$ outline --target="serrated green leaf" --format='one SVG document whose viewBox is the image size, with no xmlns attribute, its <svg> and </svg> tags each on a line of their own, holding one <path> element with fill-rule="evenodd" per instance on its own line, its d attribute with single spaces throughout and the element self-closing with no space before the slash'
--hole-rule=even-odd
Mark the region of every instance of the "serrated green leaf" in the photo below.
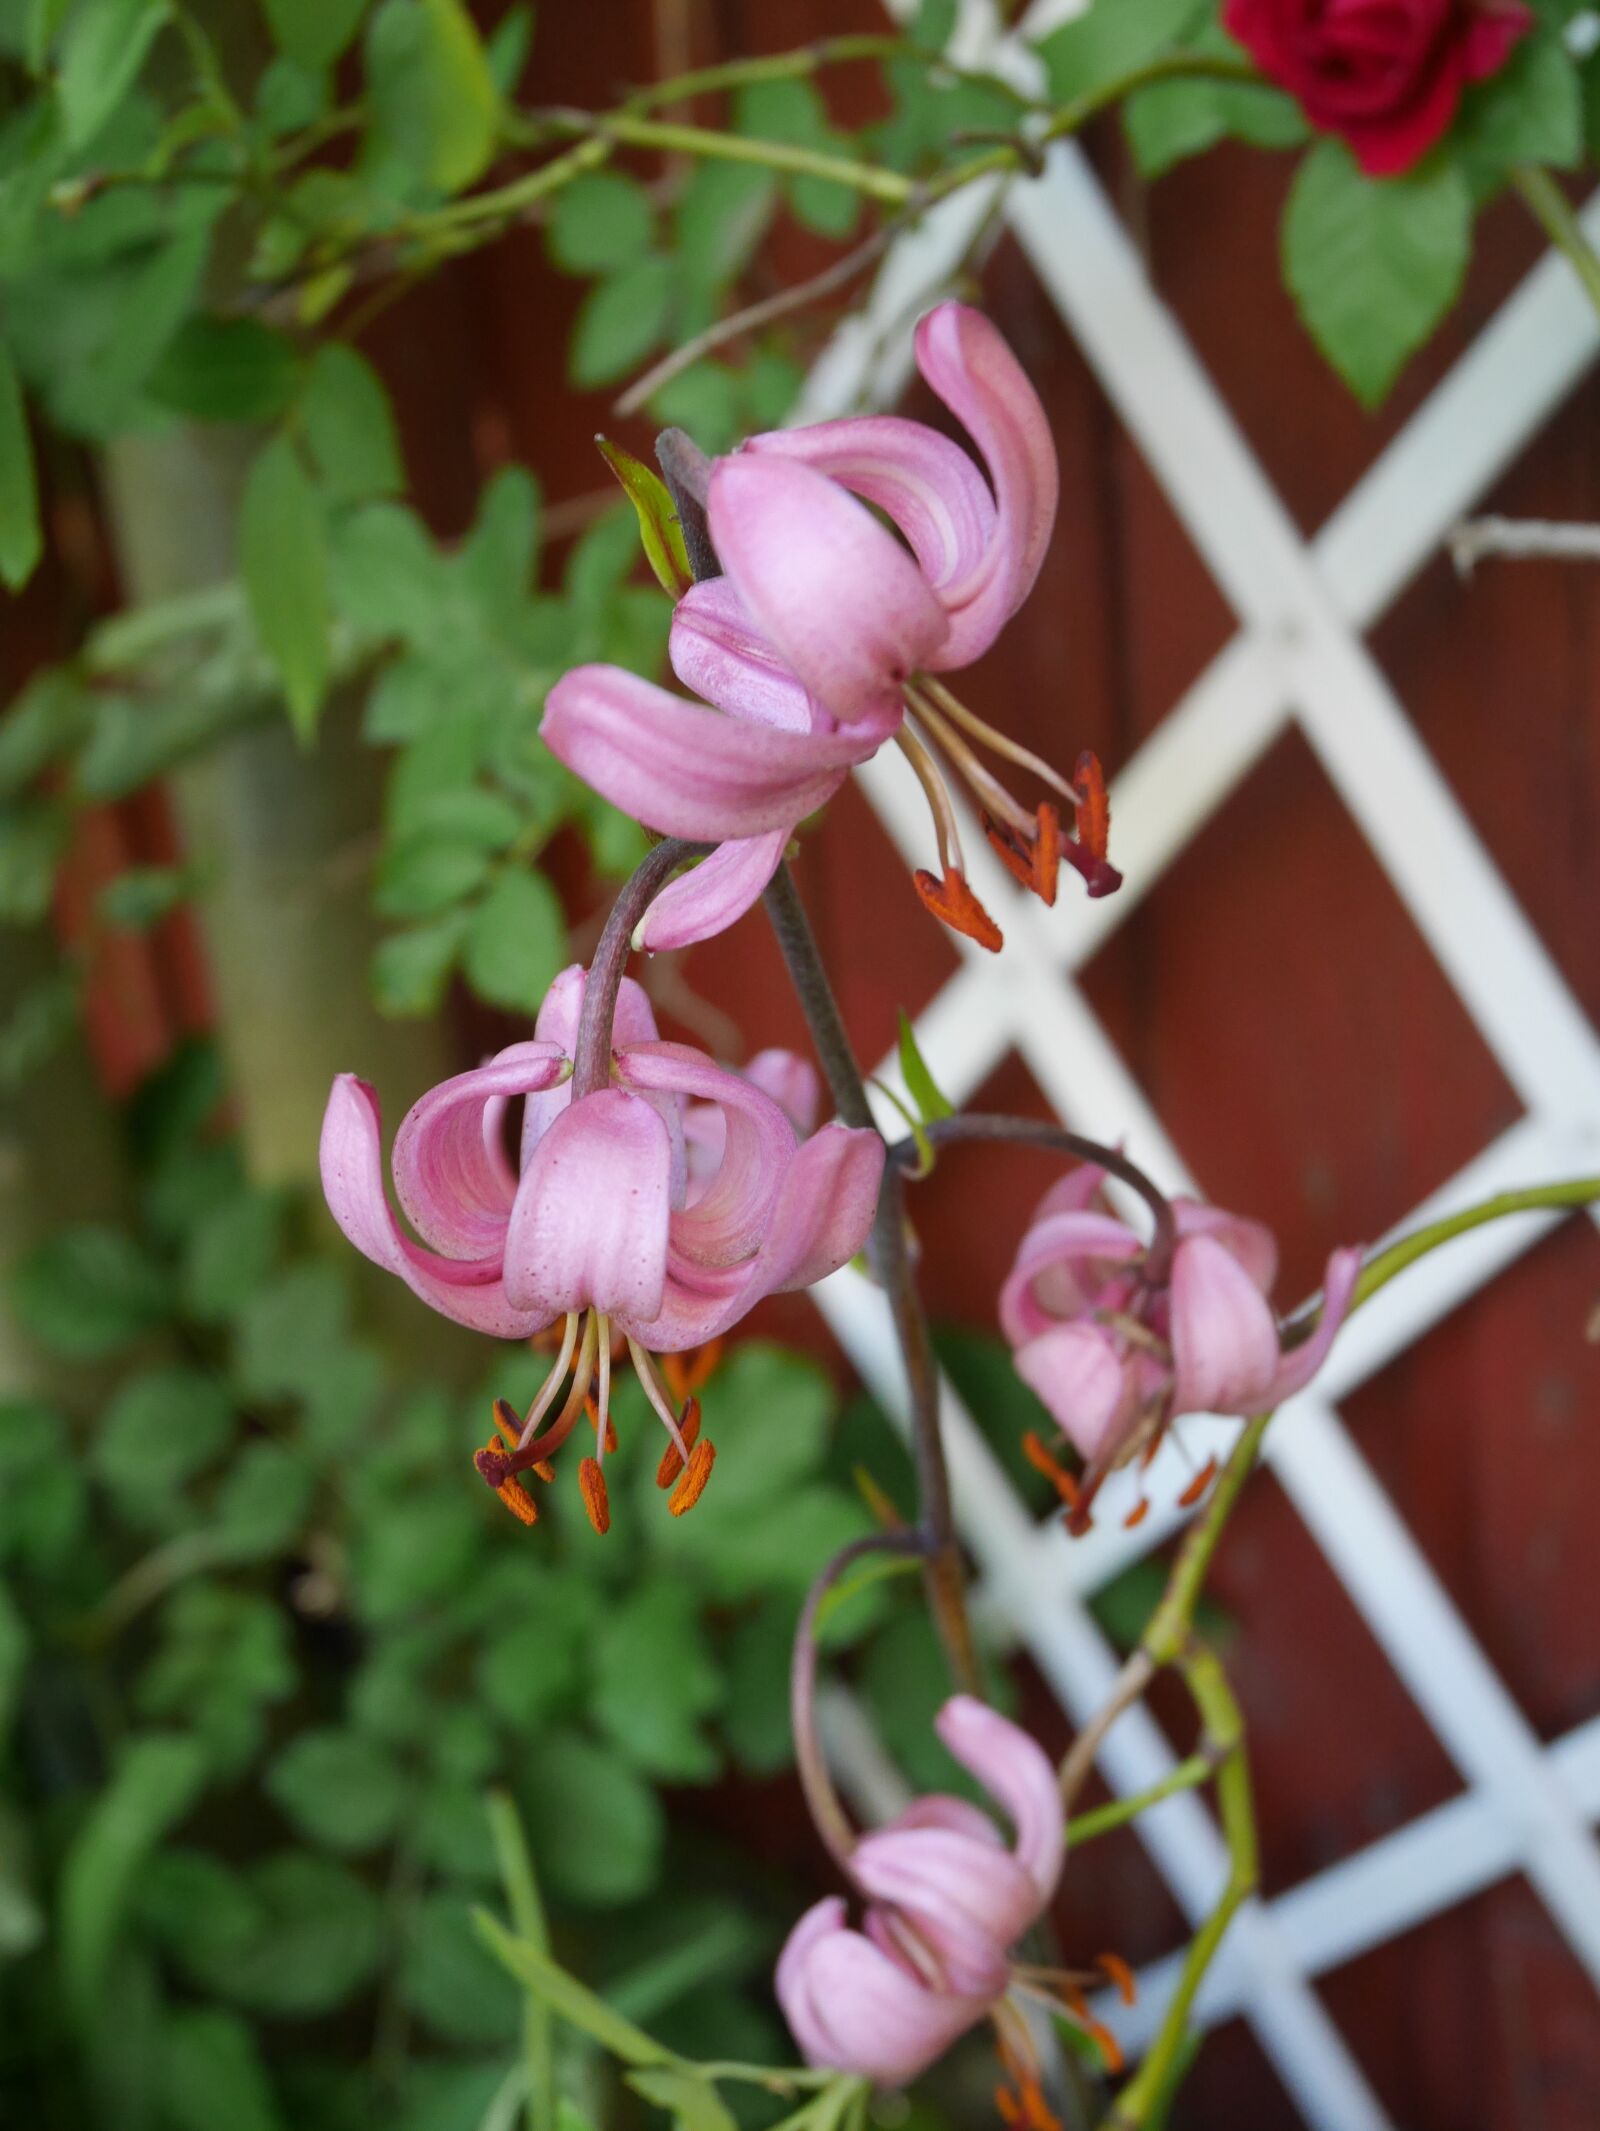
<svg viewBox="0 0 1600 2131">
<path fill-rule="evenodd" d="M 10 1288 L 12 1307 L 23 1329 L 52 1351 L 74 1360 L 98 1360 L 117 1352 L 162 1320 L 170 1304 L 169 1287 L 160 1266 L 126 1235 L 104 1227 L 86 1226 L 60 1230 L 26 1257 L 14 1271 Z"/>
<path fill-rule="evenodd" d="M 0 577 L 13 591 L 21 588 L 32 574 L 43 548 L 33 451 L 21 388 L 12 358 L 4 342 L 0 340 Z"/>
<path fill-rule="evenodd" d="M 222 422 L 268 422 L 280 415 L 293 393 L 299 367 L 298 353 L 285 335 L 250 318 L 199 315 L 186 320 L 166 346 L 149 377 L 147 389 L 159 403 L 200 420 Z"/>
<path fill-rule="evenodd" d="M 434 917 L 480 889 L 489 874 L 492 854 L 472 837 L 427 833 L 406 835 L 383 850 L 379 863 L 374 896 L 375 907 L 385 916 L 404 919 Z"/>
<path fill-rule="evenodd" d="M 480 175 L 494 153 L 500 118 L 500 100 L 478 32 L 461 0 L 384 0 L 368 30 L 366 44 L 367 81 L 376 121 L 392 150 L 442 193 L 452 193 L 467 187 Z"/>
<path fill-rule="evenodd" d="M 470 919 L 470 912 L 460 908 L 431 923 L 390 934 L 375 949 L 370 967 L 373 997 L 381 1013 L 397 1018 L 430 1014 L 439 1007 L 449 983 Z"/>
<path fill-rule="evenodd" d="M 399 493 L 405 488 L 405 474 L 396 427 L 385 388 L 373 367 L 354 349 L 332 341 L 320 349 L 309 368 L 299 410 L 310 450 L 328 494 L 337 502 L 356 502 Z"/>
<path fill-rule="evenodd" d="M 138 78 L 154 40 L 168 18 L 167 0 L 81 0 L 68 21 L 61 45 L 57 83 L 63 130 L 67 146 L 74 150 L 84 147 L 110 118 Z"/>
<path fill-rule="evenodd" d="M 899 1061 L 903 1079 L 923 1123 L 954 1115 L 954 1107 L 939 1089 L 918 1047 L 913 1026 L 902 1009 L 899 1014 Z"/>
<path fill-rule="evenodd" d="M 263 9 L 279 49 L 304 68 L 318 70 L 328 67 L 339 57 L 354 35 L 367 0 L 262 0 Z"/>
<path fill-rule="evenodd" d="M 670 493 L 658 475 L 634 456 L 602 436 L 596 438 L 597 446 L 634 508 L 646 557 L 659 584 L 676 602 L 693 581 L 682 531 Z"/>
<path fill-rule="evenodd" d="M 1458 166 L 1436 160 L 1405 176 L 1373 181 L 1363 176 L 1342 143 L 1322 141 L 1300 163 L 1283 222 L 1284 274 L 1304 321 L 1320 348 L 1363 403 L 1371 407 L 1381 400 L 1408 357 L 1425 342 L 1458 295 L 1470 254 L 1472 206 L 1467 180 Z"/>
<path fill-rule="evenodd" d="M 757 138 L 775 140 L 823 154 L 848 154 L 853 144 L 833 127 L 816 83 L 805 78 L 754 83 L 739 92 L 736 106 L 740 131 Z M 787 177 L 783 183 L 796 218 L 816 233 L 837 239 L 848 235 L 858 219 L 861 201 L 854 189 L 830 180 L 802 174 Z"/>
<path fill-rule="evenodd" d="M 163 2025 L 161 2090 L 164 2118 L 173 2131 L 215 2131 L 224 2124 L 228 2131 L 283 2131 L 284 2123 L 255 2036 L 242 2018 L 215 2006 L 173 2012 Z"/>
<path fill-rule="evenodd" d="M 1209 0 L 1142 0 L 1131 6 L 1124 0 L 1094 0 L 1087 8 L 1040 40 L 1037 51 L 1045 66 L 1051 100 L 1058 104 L 1072 103 L 1132 73 L 1172 45 L 1210 13 Z"/>
<path fill-rule="evenodd" d="M 1123 107 L 1123 121 L 1141 176 L 1153 180 L 1180 162 L 1228 138 L 1273 150 L 1296 146 L 1308 139 L 1311 131 L 1299 107 L 1289 95 L 1268 85 L 1240 84 L 1198 79 L 1157 82 L 1129 97 Z"/>
<path fill-rule="evenodd" d="M 322 518 L 315 493 L 290 442 L 281 435 L 266 446 L 252 465 L 241 504 L 239 540 L 241 574 L 259 642 L 281 678 L 292 724 L 302 739 L 309 740 L 315 730 L 331 666 L 327 549 Z"/>
<path fill-rule="evenodd" d="M 105 1415 L 91 1450 L 91 1467 L 103 1483 L 134 1505 L 172 1493 L 215 1460 L 233 1437 L 233 1414 L 230 1398 L 215 1380 L 190 1367 L 170 1366 L 133 1377 L 123 1384 Z"/>
<path fill-rule="evenodd" d="M 544 873 L 516 868 L 504 869 L 471 916 L 464 941 L 463 966 L 469 985 L 486 1002 L 531 1016 L 565 963 L 567 948 L 567 924 L 559 898 Z"/>
<path fill-rule="evenodd" d="M 757 166 L 707 159 L 694 170 L 675 203 L 673 213 L 676 255 L 688 277 L 709 290 L 723 289 L 744 271 L 770 222 L 779 192 L 774 174 Z"/>
<path fill-rule="evenodd" d="M 547 243 L 552 262 L 565 272 L 586 276 L 611 273 L 638 260 L 650 249 L 655 229 L 654 209 L 642 184 L 620 172 L 606 171 L 581 174 L 557 193 L 547 228 Z"/>
<path fill-rule="evenodd" d="M 615 382 L 654 351 L 664 337 L 673 299 L 674 268 L 670 257 L 651 254 L 618 269 L 591 289 L 580 311 L 569 349 L 569 375 L 579 388 L 592 388 Z"/>
<path fill-rule="evenodd" d="M 359 1855 L 376 1847 L 391 1835 L 405 1806 L 406 1787 L 400 1768 L 384 1746 L 358 1732 L 330 1727 L 300 1732 L 269 1767 L 266 1777 L 267 1792 L 298 1831 L 323 1847 L 345 1854 Z"/>
<path fill-rule="evenodd" d="M 553 1732 L 530 1741 L 526 1762 L 527 1795 L 538 1802 L 538 1822 L 530 1829 L 539 1882 L 554 1894 L 588 1908 L 612 1908 L 640 1897 L 655 1880 L 665 1833 L 664 1814 L 657 1794 L 620 1755 L 573 1732 Z"/>
</svg>

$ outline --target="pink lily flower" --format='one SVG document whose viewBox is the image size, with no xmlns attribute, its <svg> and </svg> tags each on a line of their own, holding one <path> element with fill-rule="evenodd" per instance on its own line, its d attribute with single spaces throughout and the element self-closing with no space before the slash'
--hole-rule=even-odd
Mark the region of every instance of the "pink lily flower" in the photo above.
<svg viewBox="0 0 1600 2131">
<path fill-rule="evenodd" d="M 857 1840 L 847 1867 L 866 1903 L 860 1927 L 849 1924 L 846 1901 L 832 1896 L 816 1904 L 795 1925 L 778 1960 L 775 1991 L 806 2061 L 893 2087 L 911 2082 L 984 2017 L 994 2018 L 1007 2068 L 1018 2083 L 1027 2117 L 1048 2124 L 1025 2026 L 1006 1996 L 1016 1983 L 1035 1981 L 1038 1971 L 1016 1972 L 1008 1950 L 1050 1907 L 1066 1853 L 1063 1808 L 1055 1769 L 1033 1738 L 970 1696 L 947 1700 L 934 1725 L 943 1743 L 1003 1807 L 1015 1832 L 1009 1848 L 986 1813 L 953 1795 L 921 1797 L 886 1826 Z M 1067 2004 L 1077 2012 L 1082 2000 L 1069 1990 Z"/>
<path fill-rule="evenodd" d="M 1001 935 L 967 885 L 954 807 L 930 742 L 979 797 L 988 836 L 1016 877 L 1052 903 L 1063 854 L 1085 874 L 1091 895 L 1109 893 L 1121 880 L 1104 856 L 1108 820 L 1098 762 L 1085 755 L 1072 782 L 972 714 L 935 676 L 978 658 L 1031 590 L 1051 535 L 1059 487 L 1046 414 L 1019 363 L 982 313 L 948 302 L 920 323 L 915 345 L 922 374 L 975 438 L 989 476 L 954 442 L 920 423 L 893 416 L 855 418 L 758 436 L 711 468 L 707 508 L 711 535 L 726 575 L 695 585 L 678 604 L 669 649 L 676 677 L 705 700 L 692 705 L 614 667 L 582 666 L 551 690 L 541 731 L 555 755 L 614 803 L 660 833 L 719 843 L 718 851 L 658 897 L 636 935 L 641 947 L 680 947 L 724 929 L 762 893 L 797 826 L 889 738 L 905 751 L 930 800 L 944 874 L 917 873 L 919 892 L 938 916 L 994 949 Z M 1077 840 L 1064 840 L 1052 805 L 1028 813 L 972 751 L 974 739 L 1033 770 L 1073 805 Z M 881 525 L 867 505 L 885 513 L 905 542 Z"/>
<path fill-rule="evenodd" d="M 576 965 L 555 981 L 540 1010 L 534 1036 L 423 1095 L 400 1125 L 391 1158 L 396 1194 L 420 1242 L 404 1231 L 384 1189 L 379 1106 L 372 1088 L 349 1073 L 335 1080 L 322 1129 L 321 1174 L 330 1211 L 355 1247 L 455 1322 L 507 1339 L 526 1339 L 562 1323 L 557 1361 L 525 1418 L 497 1408 L 497 1424 L 511 1449 L 479 1452 L 479 1469 L 497 1490 L 559 1448 L 588 1406 L 596 1431 L 596 1457 L 584 1461 L 585 1498 L 596 1525 L 606 1522 L 602 1463 L 611 1435 L 608 1412 L 613 1335 L 624 1338 L 646 1392 L 670 1436 L 691 1507 L 714 1455 L 708 1442 L 691 1445 L 660 1381 L 653 1355 L 699 1346 L 721 1335 L 767 1293 L 811 1285 L 861 1249 L 874 1216 L 885 1151 L 877 1134 L 830 1123 L 802 1144 L 780 1104 L 753 1082 L 686 1046 L 660 1041 L 647 995 L 624 979 L 614 1020 L 612 1083 L 573 1103 L 569 1081 L 586 974 Z M 519 1162 L 513 1167 L 501 1138 L 507 1104 L 524 1100 Z M 706 1110 L 693 1127 L 706 1153 L 692 1189 L 685 1114 Z M 555 1420 L 539 1431 L 570 1373 L 571 1389 Z"/>
<path fill-rule="evenodd" d="M 1275 1240 L 1261 1224 L 1185 1198 L 1173 1200 L 1176 1239 L 1168 1265 L 1149 1276 L 1146 1244 L 1137 1232 L 1097 1202 L 1104 1172 L 1085 1164 L 1053 1187 L 1040 1201 L 1000 1296 L 1000 1317 L 1018 1369 L 1089 1465 L 1080 1487 L 1033 1441 L 1028 1454 L 1057 1482 L 1069 1504 L 1071 1529 L 1084 1529 L 1090 1502 L 1107 1472 L 1153 1446 L 1174 1418 L 1195 1411 L 1247 1416 L 1270 1409 L 1304 1387 L 1320 1369 L 1351 1304 L 1363 1254 L 1356 1248 L 1335 1249 L 1326 1266 L 1321 1314 L 1313 1332 L 1286 1345 L 1267 1298 L 1278 1267 Z M 1203 1493 L 1214 1468 L 1208 1464 L 1179 1498 L 1187 1505 Z M 1128 1521 L 1138 1522 L 1149 1506 L 1141 1501 Z"/>
</svg>

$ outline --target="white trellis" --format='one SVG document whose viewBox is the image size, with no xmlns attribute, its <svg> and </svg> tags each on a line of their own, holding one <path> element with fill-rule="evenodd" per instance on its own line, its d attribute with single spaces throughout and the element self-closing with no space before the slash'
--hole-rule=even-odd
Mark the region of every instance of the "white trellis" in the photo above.
<svg viewBox="0 0 1600 2131">
<path fill-rule="evenodd" d="M 1313 539 L 1304 542 L 1146 272 L 1079 150 L 1056 143 L 1040 176 L 1014 183 L 1002 206 L 1010 227 L 1237 616 L 1238 632 L 1117 779 L 1113 800 L 1125 887 L 1117 898 L 1049 914 L 1019 893 L 975 837 L 973 883 L 1007 934 L 999 960 L 964 949 L 961 967 L 919 1018 L 918 1040 L 943 1086 L 963 1099 L 1015 1048 L 1064 1122 L 1117 1139 L 1169 1189 L 1190 1184 L 1184 1165 L 1072 978 L 1283 732 L 1303 733 L 1524 1107 L 1524 1116 L 1421 1208 L 1395 1208 L 1397 1230 L 1499 1189 L 1593 1169 L 1600 1146 L 1600 1043 L 1366 650 L 1364 634 L 1594 361 L 1600 328 L 1562 260 L 1537 267 Z M 1199 1996 L 1198 2019 L 1247 2018 L 1307 2123 L 1328 2131 L 1383 2131 L 1390 2121 L 1314 1988 L 1313 1978 L 1512 1872 L 1524 1873 L 1600 1990 L 1600 1715 L 1543 1748 L 1340 1421 L 1336 1403 L 1526 1250 L 1550 1221 L 1528 1216 L 1477 1232 L 1387 1289 L 1357 1319 L 1317 1384 L 1274 1422 L 1266 1453 L 1285 1491 L 1464 1781 L 1459 1796 L 1236 1920 Z M 1076 1722 L 1101 1703 L 1117 1666 L 1083 1601 L 1182 1519 L 1170 1506 L 1128 1533 L 1118 1519 L 1133 1497 L 1107 1484 L 1101 1525 L 1082 1542 L 1034 1523 L 947 1383 L 943 1407 L 962 1533 L 982 1573 L 978 1600 L 992 1629 L 1023 1644 Z M 955 195 L 888 254 L 865 309 L 841 329 L 811 375 L 799 419 L 893 398 L 905 380 L 905 326 L 948 280 L 999 200 L 995 186 Z M 1197 1923 L 1215 1903 L 1227 1866 L 1214 1820 L 1196 1795 L 1179 1794 L 1139 1819 L 1138 1830 L 1184 1913 Z M 822 1310 L 885 1409 L 904 1417 L 897 1357 L 881 1297 L 847 1271 L 817 1291 Z M 1147 1788 L 1173 1759 L 1153 1719 L 1136 1707 L 1107 1736 L 1099 1766 L 1118 1794 Z M 862 773 L 869 799 L 900 848 L 920 858 L 926 830 L 918 797 L 887 758 Z M 986 0 L 970 0 L 951 52 L 1034 82 L 1025 42 L 997 34 Z M 1175 1979 L 1177 1954 L 1146 1973 L 1135 2012 L 1105 2009 L 1131 2050 L 1148 2041 Z M 1171 1503 L 1186 1479 L 1166 1451 L 1150 1480 L 1155 1503 Z M 1032 36 L 1079 8 L 1044 1 L 1023 27 Z M 1236 1424 L 1208 1421 L 1190 1441 L 1225 1449 Z M 1585 218 L 1600 239 L 1600 195 Z"/>
</svg>

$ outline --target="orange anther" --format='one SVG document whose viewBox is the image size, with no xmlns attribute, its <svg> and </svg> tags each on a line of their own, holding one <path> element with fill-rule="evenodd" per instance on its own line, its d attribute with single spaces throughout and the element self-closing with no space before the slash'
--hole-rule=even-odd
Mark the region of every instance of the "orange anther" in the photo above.
<svg viewBox="0 0 1600 2131">
<path fill-rule="evenodd" d="M 720 1361 L 724 1344 L 720 1336 L 686 1353 L 666 1353 L 659 1358 L 662 1372 L 674 1398 L 680 1405 L 709 1381 Z"/>
<path fill-rule="evenodd" d="M 534 1462 L 530 1469 L 535 1473 L 540 1480 L 548 1484 L 555 1479 L 555 1470 L 553 1462 L 542 1459 Z"/>
<path fill-rule="evenodd" d="M 700 1498 L 708 1481 L 715 1458 L 715 1448 L 708 1438 L 696 1443 L 691 1453 L 688 1465 L 669 1498 L 668 1511 L 675 1517 L 685 1514 Z"/>
<path fill-rule="evenodd" d="M 1121 2046 L 1110 2030 L 1091 2013 L 1081 1990 L 1073 1986 L 1065 1986 L 1060 1994 L 1074 2021 L 1095 2041 L 1101 2052 L 1108 2072 L 1114 2074 L 1122 2071 L 1125 2061 Z"/>
<path fill-rule="evenodd" d="M 1142 1498 L 1123 1520 L 1124 1528 L 1133 1529 L 1143 1522 L 1150 1510 L 1149 1498 Z"/>
<path fill-rule="evenodd" d="M 1061 1499 L 1069 1509 L 1076 1508 L 1080 1498 L 1080 1490 L 1076 1478 L 1061 1466 L 1034 1430 L 1028 1430 L 1022 1438 L 1022 1449 L 1029 1462 L 1052 1483 Z"/>
<path fill-rule="evenodd" d="M 987 839 L 1014 878 L 1049 906 L 1056 901 L 1061 850 L 1060 821 L 1054 806 L 1045 801 L 1037 808 L 1036 825 L 1032 837 L 983 811 L 980 818 Z"/>
<path fill-rule="evenodd" d="M 597 1460 L 587 1455 L 579 1465 L 579 1481 L 585 1508 L 592 1526 L 598 1535 L 604 1536 L 609 1529 L 610 1520 L 607 1490 L 602 1470 Z"/>
<path fill-rule="evenodd" d="M 1033 2131 L 1063 2131 L 1060 2122 L 1048 2106 L 1037 2080 L 1030 2075 L 1025 2075 L 1018 2081 L 1026 2121 Z"/>
<path fill-rule="evenodd" d="M 656 1483 L 659 1488 L 665 1490 L 677 1482 L 684 1469 L 684 1462 L 675 1443 L 670 1440 L 658 1464 Z M 701 1410 L 697 1399 L 690 1395 L 680 1421 L 680 1433 L 686 1446 L 692 1450 L 697 1438 L 701 1423 Z"/>
<path fill-rule="evenodd" d="M 1008 2126 L 1015 2127 L 1022 2122 L 1021 2110 L 1016 2099 L 1009 2089 L 1002 2084 L 997 2086 L 994 2091 L 994 2105 L 1001 2118 Z"/>
<path fill-rule="evenodd" d="M 1136 2001 L 1137 1992 L 1136 1981 L 1132 1968 L 1121 1956 L 1111 1953 L 1101 1953 L 1095 1957 L 1095 1964 L 1115 1987 L 1123 2003 L 1131 2007 Z"/>
<path fill-rule="evenodd" d="M 940 879 L 925 869 L 918 869 L 913 876 L 918 893 L 926 908 L 942 922 L 990 951 L 999 952 L 1003 945 L 1003 936 L 999 928 L 973 892 L 960 872 L 951 870 Z"/>
<path fill-rule="evenodd" d="M 522 1424 L 519 1416 L 509 1402 L 498 1397 L 493 1403 L 493 1416 L 494 1422 L 508 1449 L 515 1450 L 519 1444 Z"/>
<path fill-rule="evenodd" d="M 1178 1505 L 1185 1508 L 1193 1505 L 1203 1496 L 1215 1476 L 1217 1469 L 1217 1460 L 1212 1456 L 1177 1497 Z"/>
<path fill-rule="evenodd" d="M 537 1506 L 518 1482 L 503 1454 L 497 1450 L 492 1436 L 490 1442 L 475 1454 L 474 1463 L 478 1471 L 510 1511 L 527 1527 L 537 1522 Z"/>
</svg>

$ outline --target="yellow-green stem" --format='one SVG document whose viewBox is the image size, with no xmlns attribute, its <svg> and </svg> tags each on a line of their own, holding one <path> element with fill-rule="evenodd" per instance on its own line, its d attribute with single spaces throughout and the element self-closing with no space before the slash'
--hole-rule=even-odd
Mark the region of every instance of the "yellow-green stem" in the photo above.
<svg viewBox="0 0 1600 2131">
<path fill-rule="evenodd" d="M 1600 314 L 1600 259 L 1567 198 L 1550 172 L 1540 166 L 1524 165 L 1514 170 L 1511 182 L 1548 237 L 1570 262 L 1592 306 Z"/>
</svg>

